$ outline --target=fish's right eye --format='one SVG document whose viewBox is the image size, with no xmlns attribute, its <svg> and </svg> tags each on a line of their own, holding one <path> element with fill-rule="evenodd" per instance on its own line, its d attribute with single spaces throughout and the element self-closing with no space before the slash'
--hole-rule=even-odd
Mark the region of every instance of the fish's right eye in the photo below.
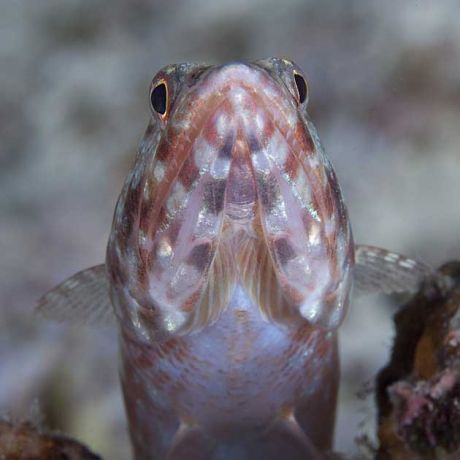
<svg viewBox="0 0 460 460">
<path fill-rule="evenodd" d="M 295 71 L 294 72 L 294 80 L 296 85 L 298 96 L 298 100 L 300 104 L 302 104 L 307 100 L 308 94 L 308 87 L 305 78 L 299 73 Z"/>
<path fill-rule="evenodd" d="M 150 95 L 151 108 L 156 112 L 163 118 L 167 116 L 168 102 L 168 91 L 166 83 L 164 80 L 160 80 L 152 89 Z"/>
</svg>

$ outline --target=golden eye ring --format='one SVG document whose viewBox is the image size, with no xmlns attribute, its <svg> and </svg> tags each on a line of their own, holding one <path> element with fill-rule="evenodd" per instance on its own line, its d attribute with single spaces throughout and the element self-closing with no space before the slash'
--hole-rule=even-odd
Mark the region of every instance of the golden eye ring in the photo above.
<svg viewBox="0 0 460 460">
<path fill-rule="evenodd" d="M 162 119 L 166 118 L 168 113 L 169 103 L 169 95 L 168 86 L 166 80 L 160 79 L 152 88 L 150 94 L 150 102 L 152 111 L 155 111 L 160 117 Z"/>
</svg>

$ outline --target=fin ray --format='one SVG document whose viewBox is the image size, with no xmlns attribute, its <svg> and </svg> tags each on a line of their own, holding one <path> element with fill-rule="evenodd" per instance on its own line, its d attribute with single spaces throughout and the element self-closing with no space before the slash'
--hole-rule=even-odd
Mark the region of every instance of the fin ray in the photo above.
<svg viewBox="0 0 460 460">
<path fill-rule="evenodd" d="M 386 294 L 403 293 L 413 294 L 418 291 L 421 283 L 428 278 L 434 275 L 434 270 L 428 265 L 424 263 L 396 253 L 377 247 L 366 245 L 355 245 L 354 287 L 355 295 L 360 295 L 381 292 Z"/>
<path fill-rule="evenodd" d="M 109 294 L 109 284 L 104 263 L 84 270 L 77 273 L 64 281 L 41 297 L 36 310 L 37 314 L 46 318 L 61 322 L 79 325 L 111 325 L 115 323 L 115 316 L 113 312 Z"/>
</svg>

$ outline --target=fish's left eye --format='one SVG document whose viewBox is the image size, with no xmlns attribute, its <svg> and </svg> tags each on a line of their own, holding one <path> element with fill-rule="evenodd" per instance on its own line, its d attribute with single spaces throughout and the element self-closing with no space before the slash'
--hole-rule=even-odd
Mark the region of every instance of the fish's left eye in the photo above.
<svg viewBox="0 0 460 460">
<path fill-rule="evenodd" d="M 296 72 L 294 72 L 294 78 L 297 90 L 299 103 L 302 104 L 307 100 L 308 92 L 308 87 L 305 78 L 300 74 Z"/>
<path fill-rule="evenodd" d="M 152 88 L 150 95 L 150 100 L 152 109 L 156 112 L 162 117 L 166 115 L 168 103 L 168 92 L 167 87 L 165 81 L 160 81 L 157 85 Z"/>
</svg>

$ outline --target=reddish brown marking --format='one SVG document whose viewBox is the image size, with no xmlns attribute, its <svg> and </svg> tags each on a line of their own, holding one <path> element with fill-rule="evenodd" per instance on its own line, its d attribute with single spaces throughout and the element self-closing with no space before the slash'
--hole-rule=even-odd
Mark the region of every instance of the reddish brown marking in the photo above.
<svg viewBox="0 0 460 460">
<path fill-rule="evenodd" d="M 216 116 L 214 116 L 207 120 L 206 122 L 203 129 L 202 134 L 204 138 L 210 145 L 215 146 L 220 145 L 222 141 L 222 140 L 218 134 L 216 124 Z"/>
<path fill-rule="evenodd" d="M 159 145 L 156 152 L 156 159 L 159 161 L 164 162 L 168 159 L 171 154 L 171 149 L 170 151 L 169 145 L 166 141 L 162 141 Z"/>
<path fill-rule="evenodd" d="M 291 180 L 295 180 L 297 178 L 299 171 L 302 166 L 297 157 L 293 154 L 291 150 L 288 145 L 288 151 L 284 166 L 284 168 Z"/>
<path fill-rule="evenodd" d="M 136 274 L 135 279 L 138 281 L 133 285 L 131 285 L 131 293 L 144 302 L 147 297 L 149 278 L 146 265 L 144 264 L 138 264 L 134 267 Z M 154 313 L 149 309 L 145 310 L 146 320 L 151 327 L 155 324 L 152 320 L 153 318 L 150 316 Z M 149 305 L 148 301 L 145 305 Z M 142 309 L 141 313 L 145 311 Z"/>
<path fill-rule="evenodd" d="M 124 206 L 124 210 L 122 215 L 121 220 L 117 229 L 121 234 L 119 240 L 121 245 L 126 246 L 127 242 L 133 231 L 133 229 L 138 219 L 137 219 L 139 208 L 140 187 L 135 188 L 130 186 L 127 191 Z"/>
<path fill-rule="evenodd" d="M 151 354 L 147 353 L 142 353 L 141 351 L 133 360 L 133 364 L 140 369 L 147 369 L 153 367 L 153 366 L 157 360 L 155 356 Z"/>
<path fill-rule="evenodd" d="M 305 149 L 303 150 L 307 155 L 312 153 L 316 151 L 314 143 L 311 136 L 309 132 L 303 124 L 304 123 L 298 122 L 298 123 L 296 127 L 296 136 L 297 136 L 302 139 L 305 145 Z"/>
<path fill-rule="evenodd" d="M 170 383 L 172 379 L 167 373 L 161 370 L 157 370 L 155 374 L 154 382 L 157 384 L 162 385 L 166 385 Z"/>
<path fill-rule="evenodd" d="M 259 133 L 259 140 L 261 143 L 263 147 L 267 147 L 271 140 L 273 135 L 274 135 L 276 126 L 271 117 L 269 117 L 265 116 L 264 121 L 264 128 L 262 133 Z"/>
<path fill-rule="evenodd" d="M 291 334 L 291 339 L 293 343 L 293 346 L 296 346 L 296 344 L 301 343 L 305 343 L 311 335 L 314 330 L 314 329 L 311 325 L 307 324 L 303 326 L 295 329 L 293 334 Z"/>
<path fill-rule="evenodd" d="M 313 222 L 313 218 L 310 214 L 309 212 L 306 212 L 301 215 L 301 217 L 304 228 L 308 230 L 311 226 Z M 315 205 L 313 201 L 312 200 L 312 204 L 311 204 L 314 209 L 318 209 Z M 320 217 L 322 217 L 321 215 L 320 213 Z"/>
<path fill-rule="evenodd" d="M 158 217 L 154 227 L 151 227 L 151 214 L 153 211 L 153 205 L 147 208 L 142 216 L 142 219 L 139 226 L 146 232 L 150 229 L 150 233 L 147 234 L 147 237 L 153 240 L 156 235 L 157 235 L 158 229 L 166 228 L 170 222 L 165 205 L 160 207 Z M 149 267 L 156 260 L 159 242 L 156 242 L 152 250 L 141 251 L 142 261 Z M 168 235 L 170 244 L 173 245 L 176 241 L 180 228 L 179 223 L 173 221 L 168 228 Z"/>
<path fill-rule="evenodd" d="M 185 300 L 184 300 L 180 306 L 180 310 L 184 312 L 191 313 L 199 300 L 201 296 L 201 291 L 198 289 Z"/>
<path fill-rule="evenodd" d="M 199 171 L 196 165 L 194 160 L 193 155 L 189 154 L 182 167 L 179 173 L 177 180 L 179 180 L 187 191 L 190 191 L 191 187 L 196 181 L 199 175 Z"/>
<path fill-rule="evenodd" d="M 160 352 L 161 351 L 163 357 L 164 357 L 172 353 L 180 343 L 180 339 L 174 338 L 175 337 L 171 337 L 157 345 L 158 346 L 157 350 Z"/>
<path fill-rule="evenodd" d="M 326 197 L 328 197 L 328 186 L 324 187 L 318 179 L 316 175 L 314 176 L 309 175 L 309 179 L 311 190 L 311 194 L 310 203 L 312 208 L 316 210 L 319 216 L 322 221 L 330 217 L 330 207 L 334 205 L 331 202 L 327 203 L 328 198 L 324 199 L 326 193 Z"/>
<path fill-rule="evenodd" d="M 191 354 L 187 347 L 186 346 L 185 342 L 177 340 L 174 344 L 174 348 L 171 348 L 171 353 L 174 358 L 175 359 L 180 362 L 185 362 L 190 361 L 190 364 L 191 363 L 195 362 L 193 360 L 189 360 Z"/>
</svg>

